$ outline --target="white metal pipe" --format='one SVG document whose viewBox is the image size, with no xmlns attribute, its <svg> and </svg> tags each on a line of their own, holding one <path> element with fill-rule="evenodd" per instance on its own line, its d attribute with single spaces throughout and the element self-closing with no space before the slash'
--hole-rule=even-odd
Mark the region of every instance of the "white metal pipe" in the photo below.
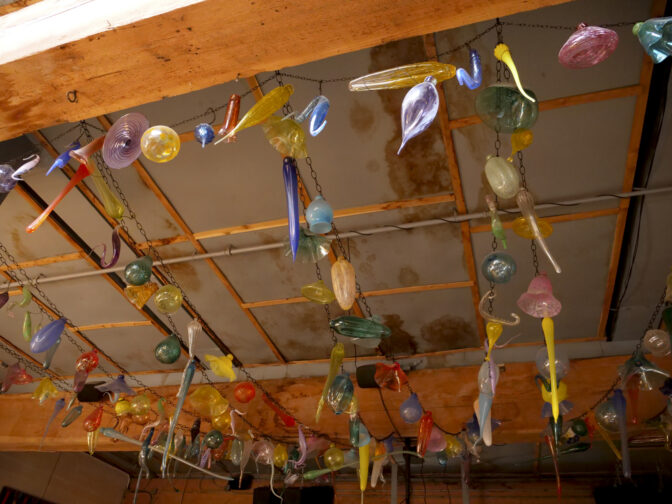
<svg viewBox="0 0 672 504">
<path fill-rule="evenodd" d="M 453 215 L 440 218 L 359 230 L 340 233 L 340 238 L 353 238 L 404 230 L 409 230 L 449 223 L 456 223 L 489 217 L 488 212 L 476 212 L 471 214 Z M 628 192 L 600 195 L 591 197 L 562 201 L 557 203 L 537 204 L 534 210 L 540 210 L 570 206 L 576 206 L 616 199 L 630 198 L 672 192 L 672 186 L 659 188 L 639 190 Z M 164 260 L 163 263 L 167 265 L 257 252 L 281 248 L 285 246 L 284 242 L 277 242 L 273 243 L 237 248 L 231 247 L 221 251 L 183 256 Z M 103 275 L 110 273 L 124 272 L 125 266 L 58 275 L 39 278 L 38 283 L 42 284 Z M 500 214 L 520 213 L 517 208 L 499 210 Z M 23 285 L 13 281 L 5 288 L 14 288 Z M 334 239 L 335 235 L 326 235 L 327 238 Z"/>
</svg>

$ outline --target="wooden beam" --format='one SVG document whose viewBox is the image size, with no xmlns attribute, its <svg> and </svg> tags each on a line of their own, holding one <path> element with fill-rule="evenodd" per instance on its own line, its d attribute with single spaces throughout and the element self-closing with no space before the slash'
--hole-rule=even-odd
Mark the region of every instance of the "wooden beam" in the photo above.
<svg viewBox="0 0 672 504">
<path fill-rule="evenodd" d="M 377 213 L 401 209 L 418 207 L 453 202 L 455 199 L 453 194 L 447 194 L 403 200 L 398 200 L 343 209 L 334 210 L 334 219 Z M 281 218 L 248 224 L 244 224 L 225 227 L 193 233 L 195 239 L 200 240 L 278 228 L 287 226 L 288 222 L 286 218 Z M 176 236 L 153 240 L 138 245 L 144 250 L 150 246 L 161 246 L 190 241 L 188 235 L 176 235 Z M 299 219 L 301 223 L 305 223 L 305 218 L 302 214 Z"/>
<path fill-rule="evenodd" d="M 584 104 L 627 97 L 639 95 L 642 91 L 641 83 L 635 85 L 599 91 L 552 99 L 539 102 L 539 111 L 544 111 Z M 449 121 L 448 125 L 451 130 L 470 126 L 482 122 L 478 115 L 471 115 Z"/>
<path fill-rule="evenodd" d="M 494 443 L 536 442 L 548 421 L 538 415 L 543 401 L 533 379 L 537 372 L 534 362 L 508 363 L 502 368 L 500 381 L 493 405 L 492 417 L 502 420 L 502 425 L 493 432 Z M 408 373 L 409 381 L 425 408 L 433 412 L 435 422 L 448 431 L 459 431 L 473 413 L 473 402 L 478 396 L 477 378 L 479 366 L 412 371 Z M 310 377 L 260 381 L 262 385 L 268 391 L 301 422 L 338 440 L 344 446 L 349 445 L 347 425 L 342 416 L 324 413 L 319 424 L 314 423 L 315 409 L 324 384 L 324 377 Z M 36 450 L 52 406 L 42 407 L 27 394 L 5 394 L 0 397 L 0 410 L 13 413 L 0 416 L 0 451 Z M 610 387 L 625 357 L 618 356 L 572 361 L 572 370 L 565 379 L 576 414 L 587 409 Z M 268 435 L 296 443 L 296 429 L 286 429 L 258 394 L 246 407 L 246 418 Z M 357 389 L 361 415 L 373 436 L 384 437 L 392 430 L 376 389 Z M 73 426 L 67 429 L 51 429 L 44 444 L 46 450 L 65 451 L 82 450 L 86 443 L 86 435 L 82 428 L 83 419 L 94 407 L 85 404 L 85 410 Z M 408 395 L 383 391 L 387 406 L 403 436 L 415 438 L 418 426 L 401 422 L 396 412 Z M 659 412 L 665 404 L 665 396 L 650 394 L 640 398 L 639 409 L 641 418 L 647 418 Z M 97 451 L 137 451 L 137 447 L 112 442 L 100 435 L 98 442 Z M 232 400 L 234 383 L 217 383 L 217 389 L 227 398 Z M 178 386 L 156 387 L 156 391 L 165 397 L 174 397 Z M 654 362 L 667 371 L 672 371 L 672 360 L 663 358 L 653 358 Z M 116 424 L 114 418 L 105 412 L 102 425 L 108 426 Z M 132 425 L 130 435 L 137 438 L 141 426 Z M 182 424 L 191 425 L 191 417 L 183 413 Z M 201 430 L 207 433 L 208 426 L 203 424 Z"/>
<path fill-rule="evenodd" d="M 198 253 L 204 254 L 208 252 L 195 237 L 190 228 L 147 170 L 140 161 L 136 160 L 132 164 L 143 182 L 157 198 L 169 214 L 182 230 Z M 205 261 L 232 297 L 235 303 L 239 306 L 275 356 L 281 362 L 287 361 L 276 345 L 271 339 L 251 311 L 242 307 L 243 301 L 240 295 L 226 276 L 213 259 L 207 258 Z M 216 344 L 222 340 L 210 329 L 205 321 L 202 321 L 204 330 Z M 112 124 L 106 116 L 101 116 L 97 118 L 103 126 L 108 132 Z M 198 316 L 185 300 L 182 306 L 194 317 Z"/>
<path fill-rule="evenodd" d="M 619 208 L 610 208 L 591 211 L 574 213 L 543 217 L 544 220 L 552 224 L 555 223 L 568 222 L 614 215 L 619 214 Z M 471 225 L 471 233 L 491 232 L 491 224 Z M 502 220 L 502 226 L 506 229 L 512 229 L 513 220 Z"/>
<path fill-rule="evenodd" d="M 451 131 L 449 127 L 450 120 L 445 97 L 445 90 L 442 82 L 439 91 L 439 109 L 438 113 L 440 127 L 448 164 L 458 214 L 462 215 L 468 213 L 462 187 L 460 172 Z M 472 283 L 471 290 L 472 302 L 474 306 L 477 330 L 481 341 L 485 338 L 485 326 L 478 309 L 480 298 L 478 279 L 471 236 L 470 224 L 467 220 L 460 224 L 461 235 L 464 252 L 464 259 L 467 272 Z M 425 51 L 429 59 L 438 60 L 434 34 L 429 34 L 424 36 Z"/>
<path fill-rule="evenodd" d="M 242 77 L 293 66 L 406 38 L 449 29 L 539 8 L 564 3 L 569 0 L 408 0 L 370 0 L 366 2 L 343 2 L 339 0 L 306 0 L 300 3 L 280 0 L 249 1 L 211 0 L 137 22 L 121 28 L 106 30 L 19 60 L 0 66 L 0 89 L 4 90 L 0 104 L 0 141 L 61 122 L 72 122 L 191 92 Z M 58 78 L 43 78 L 50 69 L 57 69 Z M 72 104 L 66 96 L 77 90 L 76 101 Z"/>
<path fill-rule="evenodd" d="M 461 281 L 457 282 L 453 282 L 434 284 L 419 285 L 369 291 L 362 292 L 365 297 L 383 296 L 410 293 L 460 288 L 472 287 L 473 283 L 470 281 Z M 310 302 L 306 297 L 302 297 L 283 298 L 279 299 L 267 300 L 245 303 L 244 306 L 248 308 L 256 308 L 273 306 L 300 303 Z M 357 294 L 358 298 L 362 296 Z"/>
<path fill-rule="evenodd" d="M 653 69 L 653 60 L 644 52 L 639 82 L 640 90 L 635 105 L 627 156 L 625 171 L 622 187 L 622 192 L 628 192 L 632 190 L 637 165 L 639 150 Z M 606 337 L 605 332 L 612 302 L 625 230 L 630 199 L 619 199 L 619 208 L 611 251 L 605 294 L 598 329 L 598 337 Z M 666 0 L 653 0 L 651 17 L 661 17 L 665 12 Z"/>
</svg>

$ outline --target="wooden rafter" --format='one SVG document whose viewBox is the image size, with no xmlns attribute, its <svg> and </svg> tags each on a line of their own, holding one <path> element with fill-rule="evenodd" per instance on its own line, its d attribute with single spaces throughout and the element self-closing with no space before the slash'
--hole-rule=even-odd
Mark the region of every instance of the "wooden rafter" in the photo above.
<svg viewBox="0 0 672 504">
<path fill-rule="evenodd" d="M 626 165 L 622 188 L 622 192 L 628 192 L 632 190 L 638 159 L 639 149 L 646 110 L 653 69 L 653 61 L 645 52 L 640 73 L 639 90 L 635 105 L 627 156 Z M 621 251 L 625 230 L 630 199 L 620 199 L 619 208 L 611 251 L 605 294 L 598 329 L 598 337 L 604 337 L 615 287 Z M 662 16 L 665 10 L 666 0 L 654 0 L 651 17 L 657 17 Z"/>
<path fill-rule="evenodd" d="M 185 234 L 198 253 L 207 253 L 207 251 L 203 246 L 194 236 L 190 228 L 147 170 L 139 160 L 135 160 L 133 165 L 141 179 L 160 202 L 161 204 Z M 251 311 L 242 307 L 243 301 L 240 295 L 223 272 L 212 259 L 205 259 L 205 261 L 232 297 L 235 303 L 239 306 L 278 360 L 282 362 L 287 361 L 276 345 L 271 339 Z M 105 129 L 109 130 L 112 124 L 106 116 L 100 116 L 98 119 Z M 187 310 L 192 312 L 191 308 L 186 302 L 183 304 Z M 213 332 L 214 338 L 218 338 Z M 197 315 L 193 312 L 192 316 Z"/>
<path fill-rule="evenodd" d="M 449 125 L 450 120 L 445 97 L 445 91 L 442 82 L 439 93 L 439 109 L 438 113 L 440 127 L 448 164 L 458 214 L 467 214 L 467 209 L 462 187 L 460 172 L 451 131 Z M 474 307 L 477 329 L 481 340 L 485 339 L 485 327 L 478 308 L 480 300 L 477 271 L 475 262 L 469 221 L 460 223 L 461 236 L 464 252 L 464 258 L 468 275 L 471 282 L 471 296 Z M 434 34 L 424 35 L 424 44 L 427 55 L 430 60 L 438 60 Z"/>
</svg>

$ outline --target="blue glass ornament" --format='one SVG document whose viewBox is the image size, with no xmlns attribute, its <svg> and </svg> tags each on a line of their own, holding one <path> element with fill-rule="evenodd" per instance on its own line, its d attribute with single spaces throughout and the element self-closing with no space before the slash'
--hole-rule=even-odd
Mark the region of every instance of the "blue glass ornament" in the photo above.
<svg viewBox="0 0 672 504">
<path fill-rule="evenodd" d="M 335 377 L 331 385 L 328 390 L 326 401 L 333 410 L 336 415 L 340 414 L 349 409 L 354 392 L 354 386 L 348 375 L 342 374 Z"/>
<path fill-rule="evenodd" d="M 456 73 L 456 79 L 460 85 L 464 85 L 471 90 L 477 89 L 482 84 L 482 70 L 480 58 L 478 51 L 471 49 L 470 52 L 470 58 L 471 76 L 468 71 L 462 68 L 459 68 Z"/>
<path fill-rule="evenodd" d="M 330 205 L 325 201 L 321 195 L 317 195 L 307 208 L 305 216 L 311 233 L 318 234 L 324 234 L 332 230 L 333 211 Z"/>
<path fill-rule="evenodd" d="M 66 318 L 59 318 L 46 325 L 38 331 L 33 336 L 30 343 L 31 352 L 36 353 L 41 353 L 48 350 L 57 343 L 65 327 L 66 322 Z"/>
<path fill-rule="evenodd" d="M 487 280 L 495 283 L 500 284 L 509 282 L 512 277 L 516 272 L 516 263 L 512 256 L 506 253 L 500 252 L 492 252 L 485 257 L 482 262 L 481 269 L 482 273 Z"/>
<path fill-rule="evenodd" d="M 298 201 L 298 190 L 297 169 L 296 160 L 290 156 L 283 159 L 283 176 L 287 206 L 288 216 L 288 221 L 290 245 L 292 250 L 293 259 L 295 260 L 299 242 L 300 235 Z"/>
<path fill-rule="evenodd" d="M 202 123 L 195 127 L 194 134 L 195 139 L 202 145 L 203 149 L 207 143 L 208 144 L 213 141 L 215 134 L 214 130 L 210 124 L 206 123 Z"/>
<path fill-rule="evenodd" d="M 427 129 L 433 121 L 438 111 L 439 103 L 439 97 L 435 78 L 430 76 L 425 79 L 425 81 L 412 87 L 405 96 L 402 105 L 401 117 L 402 133 L 402 142 L 397 154 L 399 155 L 408 140 L 418 135 Z"/>
<path fill-rule="evenodd" d="M 416 394 L 412 393 L 406 401 L 404 401 L 400 407 L 400 415 L 404 422 L 411 424 L 419 421 L 422 415 L 422 408 L 418 398 Z"/>
</svg>

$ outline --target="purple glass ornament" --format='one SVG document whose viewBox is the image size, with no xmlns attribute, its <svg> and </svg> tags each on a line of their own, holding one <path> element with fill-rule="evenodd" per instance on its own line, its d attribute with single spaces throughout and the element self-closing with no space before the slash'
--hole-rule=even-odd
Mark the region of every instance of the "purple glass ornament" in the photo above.
<svg viewBox="0 0 672 504">
<path fill-rule="evenodd" d="M 526 292 L 519 297 L 517 304 L 522 311 L 535 318 L 554 317 L 560 313 L 562 306 L 560 301 L 553 296 L 551 282 L 543 271 L 531 281 Z"/>
<path fill-rule="evenodd" d="M 50 349 L 59 339 L 65 327 L 66 322 L 66 318 L 60 318 L 51 322 L 35 333 L 32 338 L 30 344 L 31 353 L 41 353 Z"/>
<path fill-rule="evenodd" d="M 397 154 L 399 155 L 408 140 L 418 135 L 427 129 L 433 121 L 438 111 L 439 103 L 439 97 L 436 85 L 437 81 L 434 77 L 429 76 L 423 82 L 412 87 L 405 96 L 402 105 L 401 117 L 402 133 L 402 142 Z"/>
<path fill-rule="evenodd" d="M 618 44 L 618 34 L 614 31 L 609 29 L 596 26 L 587 26 L 582 23 L 578 25 L 577 29 L 567 40 L 558 53 L 558 60 L 563 66 L 573 69 L 581 69 L 590 67 L 596 65 L 609 57 L 614 51 Z"/>
<path fill-rule="evenodd" d="M 296 160 L 291 157 L 285 157 L 283 161 L 283 178 L 284 182 L 288 213 L 289 233 L 290 244 L 294 261 L 296 258 L 296 253 L 298 249 L 300 234 L 298 203 L 298 190 L 297 169 Z"/>
<path fill-rule="evenodd" d="M 149 127 L 149 122 L 145 116 L 136 112 L 132 112 L 121 117 L 114 123 L 106 135 L 102 149 L 102 154 L 105 162 L 111 168 L 118 169 L 126 167 L 135 161 L 139 156 L 141 152 L 141 139 L 143 134 Z"/>
</svg>

